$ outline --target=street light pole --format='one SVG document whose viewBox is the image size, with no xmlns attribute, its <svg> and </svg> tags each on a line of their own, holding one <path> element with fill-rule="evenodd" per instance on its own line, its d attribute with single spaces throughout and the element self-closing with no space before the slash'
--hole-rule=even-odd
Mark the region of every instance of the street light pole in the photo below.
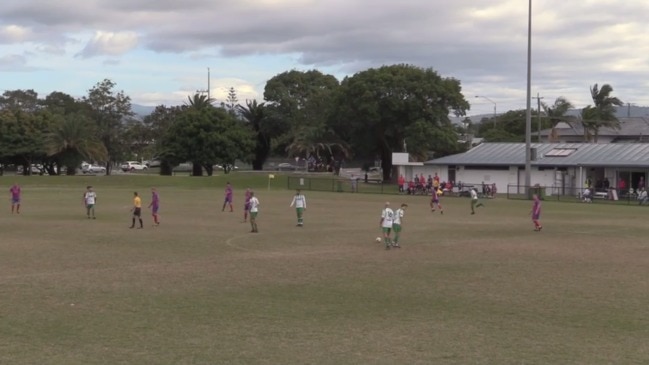
<svg viewBox="0 0 649 365">
<path fill-rule="evenodd" d="M 537 121 L 538 125 L 537 134 L 537 142 L 541 144 L 541 110 L 540 112 L 541 104 L 541 100 L 545 98 L 540 96 L 539 92 L 538 94 L 537 92 L 537 97 L 534 97 L 534 99 L 537 99 L 538 105 L 537 114 Z"/>
<path fill-rule="evenodd" d="M 527 108 L 526 112 L 525 139 L 526 146 L 525 155 L 525 190 L 529 189 L 531 185 L 531 60 L 532 54 L 531 50 L 532 44 L 531 38 L 532 26 L 532 0 L 529 0 L 528 11 L 528 39 L 527 62 L 527 96 L 526 100 Z M 530 197 L 529 191 L 526 195 Z"/>
<path fill-rule="evenodd" d="M 493 120 L 494 118 L 494 127 L 496 126 L 497 108 L 497 103 L 487 97 L 479 95 L 474 96 L 477 98 L 482 98 L 490 102 L 494 105 Z"/>
</svg>

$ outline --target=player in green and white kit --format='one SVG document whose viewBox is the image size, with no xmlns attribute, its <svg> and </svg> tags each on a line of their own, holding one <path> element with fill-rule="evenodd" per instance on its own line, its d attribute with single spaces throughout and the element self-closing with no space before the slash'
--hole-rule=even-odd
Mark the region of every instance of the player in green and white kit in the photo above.
<svg viewBox="0 0 649 365">
<path fill-rule="evenodd" d="M 472 189 L 471 190 L 471 213 L 472 215 L 475 214 L 475 208 L 485 206 L 480 202 L 479 202 L 477 190 L 474 188 Z"/>
<path fill-rule="evenodd" d="M 390 236 L 392 228 L 394 216 L 394 212 L 390 207 L 390 203 L 386 202 L 383 210 L 381 216 L 380 225 L 382 229 L 384 240 L 386 250 L 389 250 L 391 245 L 391 240 Z"/>
<path fill-rule="evenodd" d="M 394 216 L 392 229 L 394 232 L 394 239 L 392 245 L 393 247 L 400 248 L 399 242 L 400 234 L 402 228 L 401 226 L 405 211 L 408 205 L 404 203 L 400 208 L 396 210 Z"/>
<path fill-rule="evenodd" d="M 253 233 L 258 233 L 257 222 L 257 218 L 259 210 L 259 207 L 260 203 L 258 199 L 254 194 L 254 192 L 250 192 L 250 222 L 252 230 L 250 231 Z"/>
<path fill-rule="evenodd" d="M 306 209 L 306 199 L 304 195 L 302 194 L 300 189 L 297 189 L 294 197 L 290 206 L 291 207 L 295 206 L 296 208 L 297 220 L 297 226 L 302 227 L 304 223 L 303 220 L 303 214 Z"/>
</svg>

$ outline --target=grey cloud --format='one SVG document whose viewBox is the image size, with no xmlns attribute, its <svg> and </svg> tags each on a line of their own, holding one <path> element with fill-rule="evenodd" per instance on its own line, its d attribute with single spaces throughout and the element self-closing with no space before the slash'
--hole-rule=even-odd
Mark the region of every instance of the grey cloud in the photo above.
<svg viewBox="0 0 649 365">
<path fill-rule="evenodd" d="M 403 62 L 436 69 L 443 74 L 461 79 L 466 93 L 487 94 L 519 106 L 524 98 L 527 25 L 527 2 L 516 0 L 413 0 L 391 1 L 383 0 L 275 1 L 276 5 L 243 0 L 226 2 L 209 0 L 88 0 L 83 2 L 76 0 L 27 0 L 3 5 L 0 22 L 32 27 L 36 33 L 44 35 L 44 29 L 61 36 L 83 31 L 134 31 L 141 36 L 140 46 L 159 52 L 221 55 L 227 57 L 266 54 L 299 54 L 298 61 L 308 66 L 338 68 L 344 74 L 383 64 Z M 617 35 L 615 28 L 637 24 L 642 37 L 649 38 L 649 32 L 644 26 L 649 3 L 642 0 L 629 0 L 606 7 L 599 3 L 558 0 L 534 1 L 533 77 L 535 89 L 557 96 L 564 95 L 578 102 L 588 102 L 587 86 L 596 82 L 611 82 L 621 98 L 649 102 L 643 70 L 620 66 L 625 59 L 640 58 L 649 65 L 649 47 Z"/>
<path fill-rule="evenodd" d="M 28 66 L 28 62 L 26 57 L 22 55 L 16 54 L 12 54 L 8 55 L 0 56 L 0 72 L 21 72 L 30 71 L 35 68 Z"/>
</svg>

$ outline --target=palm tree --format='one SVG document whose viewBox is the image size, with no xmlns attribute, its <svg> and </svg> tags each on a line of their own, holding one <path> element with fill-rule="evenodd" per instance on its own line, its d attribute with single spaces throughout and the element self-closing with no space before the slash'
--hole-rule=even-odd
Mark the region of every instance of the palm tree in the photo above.
<svg viewBox="0 0 649 365">
<path fill-rule="evenodd" d="M 200 110 L 207 107 L 212 106 L 213 99 L 208 98 L 206 95 L 197 93 L 192 96 L 188 96 L 188 103 L 184 104 L 191 108 L 193 108 L 197 110 Z"/>
<path fill-rule="evenodd" d="M 264 162 L 266 161 L 271 149 L 271 138 L 270 131 L 264 128 L 264 124 L 267 119 L 265 103 L 258 104 L 256 100 L 246 100 L 246 106 L 238 105 L 236 106 L 236 110 L 245 122 L 248 123 L 256 135 L 256 145 L 254 155 L 254 159 L 252 163 L 253 170 L 262 170 Z"/>
<path fill-rule="evenodd" d="M 91 161 L 104 161 L 108 158 L 108 153 L 106 148 L 99 138 L 94 124 L 88 119 L 80 114 L 71 114 L 66 116 L 58 122 L 46 136 L 45 144 L 48 157 L 54 157 L 62 164 L 67 167 L 67 175 L 73 175 L 78 167 L 84 159 Z"/>
<path fill-rule="evenodd" d="M 593 111 L 588 111 L 589 120 L 584 119 L 590 127 L 594 134 L 594 142 L 597 143 L 599 131 L 602 127 L 607 127 L 617 129 L 621 128 L 619 121 L 615 115 L 616 111 L 616 106 L 623 106 L 624 104 L 621 100 L 616 97 L 612 97 L 609 95 L 613 92 L 613 88 L 608 84 L 602 85 L 601 90 L 596 83 L 590 89 L 592 100 L 593 98 L 594 106 Z"/>
<path fill-rule="evenodd" d="M 351 151 L 348 145 L 334 134 L 332 131 L 324 130 L 319 130 L 314 127 L 301 127 L 294 133 L 292 141 L 286 148 L 289 157 L 294 157 L 303 156 L 307 157 L 312 156 L 318 159 L 323 159 L 329 162 L 336 160 L 340 161 L 343 158 L 349 158 L 351 155 Z"/>
<path fill-rule="evenodd" d="M 574 107 L 565 97 L 558 97 L 551 106 L 544 103 L 541 104 L 544 111 L 551 125 L 552 130 L 551 133 L 551 138 L 556 138 L 556 125 L 560 122 L 565 122 L 572 126 L 572 119 L 566 116 L 567 112 Z"/>
</svg>

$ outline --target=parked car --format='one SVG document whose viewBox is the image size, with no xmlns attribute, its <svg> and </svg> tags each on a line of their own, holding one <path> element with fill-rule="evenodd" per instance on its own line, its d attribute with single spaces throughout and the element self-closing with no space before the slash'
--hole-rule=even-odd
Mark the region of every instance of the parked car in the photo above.
<svg viewBox="0 0 649 365">
<path fill-rule="evenodd" d="M 121 165 L 121 169 L 125 172 L 131 172 L 139 170 L 146 170 L 147 166 L 137 161 L 127 161 Z"/>
<path fill-rule="evenodd" d="M 30 168 L 32 176 L 33 175 L 46 175 L 48 174 L 44 167 L 42 165 L 38 164 L 32 164 Z M 18 174 L 24 174 L 24 170 L 23 166 L 18 166 L 16 172 Z"/>
<path fill-rule="evenodd" d="M 297 168 L 298 167 L 294 165 L 289 163 L 281 163 L 277 165 L 277 169 L 280 171 L 285 170 L 296 170 Z"/>
<path fill-rule="evenodd" d="M 239 167 L 235 165 L 234 166 L 229 164 L 222 165 L 218 164 L 217 164 L 212 167 L 215 169 L 221 169 L 225 170 L 226 168 L 230 171 L 239 169 Z"/>
<path fill-rule="evenodd" d="M 96 165 L 90 164 L 85 164 L 83 165 L 82 166 L 82 171 L 84 174 L 91 173 L 105 173 L 107 169 L 103 166 Z"/>
<path fill-rule="evenodd" d="M 146 162 L 145 165 L 150 168 L 156 167 L 160 167 L 161 166 L 161 162 L 159 159 L 155 159 L 155 158 L 151 160 Z"/>
</svg>

